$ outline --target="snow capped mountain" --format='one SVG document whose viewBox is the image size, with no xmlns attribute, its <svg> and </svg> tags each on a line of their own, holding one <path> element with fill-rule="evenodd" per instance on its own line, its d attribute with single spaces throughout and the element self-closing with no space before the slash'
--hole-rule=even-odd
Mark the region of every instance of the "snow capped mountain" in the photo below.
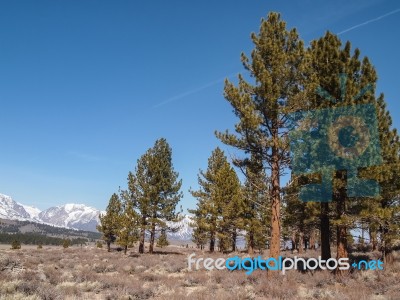
<svg viewBox="0 0 400 300">
<path fill-rule="evenodd" d="M 37 216 L 40 211 L 38 209 L 18 203 L 9 196 L 0 193 L 0 218 L 12 219 L 24 221 L 33 219 Z"/>
<path fill-rule="evenodd" d="M 42 211 L 36 208 L 16 202 L 9 196 L 0 194 L 0 218 L 24 221 L 29 221 L 48 224 L 56 226 L 72 228 L 81 230 L 96 231 L 96 227 L 99 221 L 98 217 L 101 212 L 94 208 L 81 204 L 67 204 L 62 206 L 52 207 L 46 210 Z"/>
<path fill-rule="evenodd" d="M 39 217 L 42 221 L 59 226 L 67 227 L 72 228 L 83 230 L 92 231 L 96 231 L 96 227 L 99 221 L 99 217 L 100 211 L 94 208 L 87 206 L 83 204 L 65 204 L 65 205 L 53 207 L 39 213 Z"/>
<path fill-rule="evenodd" d="M 22 204 L 20 204 L 25 210 L 29 215 L 30 217 L 30 219 L 32 219 L 40 221 L 39 217 L 39 213 L 42 212 L 37 208 L 30 206 Z"/>
<path fill-rule="evenodd" d="M 99 215 L 106 212 L 87 206 L 83 204 L 68 204 L 52 207 L 42 211 L 36 208 L 16 202 L 9 196 L 0 194 L 0 218 L 41 223 L 60 227 L 64 227 L 89 231 L 97 231 L 96 227 L 99 223 Z M 167 232 L 168 238 L 172 240 L 191 241 L 193 230 L 190 224 L 192 221 L 191 216 L 185 214 L 180 222 L 167 222 L 168 227 L 177 229 L 175 232 Z"/>
<path fill-rule="evenodd" d="M 193 228 L 189 226 L 192 221 L 191 216 L 187 215 L 185 215 L 181 221 L 177 222 L 167 222 L 167 225 L 172 228 L 176 228 L 178 230 L 175 232 L 167 232 L 167 237 L 172 240 L 175 240 L 190 241 L 192 237 L 193 232 Z"/>
</svg>

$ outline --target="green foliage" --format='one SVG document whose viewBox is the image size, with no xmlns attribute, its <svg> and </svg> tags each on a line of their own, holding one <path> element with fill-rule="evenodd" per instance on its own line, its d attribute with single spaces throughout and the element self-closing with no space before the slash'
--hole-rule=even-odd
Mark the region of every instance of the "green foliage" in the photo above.
<svg viewBox="0 0 400 300">
<path fill-rule="evenodd" d="M 63 239 L 55 237 L 47 236 L 43 234 L 33 233 L 18 233 L 14 234 L 0 233 L 0 243 L 5 244 L 10 244 L 13 240 L 17 240 L 24 244 L 29 245 L 37 245 L 40 243 L 43 245 L 54 245 L 59 246 L 63 244 Z M 88 239 L 84 238 L 71 238 L 71 245 L 84 244 L 88 242 Z"/>
<path fill-rule="evenodd" d="M 302 185 L 319 181 L 315 174 L 300 182 L 293 175 L 292 180 L 293 185 L 284 191 L 285 198 L 283 203 L 284 225 L 284 234 L 295 236 L 298 240 L 314 238 L 319 224 L 321 235 L 329 249 L 330 224 L 337 226 L 338 257 L 347 256 L 346 250 L 348 230 L 367 225 L 372 239 L 380 238 L 383 249 L 390 250 L 399 234 L 400 228 L 399 208 L 400 174 L 400 164 L 399 160 L 400 146 L 399 138 L 396 130 L 392 128 L 392 121 L 386 107 L 383 96 L 375 97 L 377 74 L 367 57 L 360 58 L 360 51 L 356 48 L 352 53 L 350 42 L 343 44 L 338 37 L 328 32 L 321 38 L 311 42 L 310 47 L 305 48 L 295 29 L 288 31 L 285 24 L 277 13 L 269 13 L 267 20 L 263 20 L 258 34 L 252 33 L 254 48 L 250 59 L 242 53 L 242 62 L 254 82 L 247 81 L 241 75 L 237 86 L 226 80 L 225 85 L 225 96 L 239 120 L 235 127 L 236 134 L 228 132 L 216 132 L 217 137 L 224 143 L 243 151 L 247 157 L 235 160 L 235 164 L 247 172 L 247 182 L 244 189 L 243 222 L 240 226 L 244 226 L 249 234 L 254 234 L 251 228 L 256 228 L 255 208 L 249 203 L 258 203 L 270 207 L 264 210 L 271 225 L 271 256 L 278 256 L 281 236 L 280 228 L 281 224 L 280 177 L 289 163 L 287 134 L 290 127 L 287 121 L 290 113 L 297 111 L 308 111 L 328 108 L 366 104 L 373 104 L 376 108 L 379 126 L 379 137 L 384 165 L 365 168 L 359 171 L 358 177 L 379 181 L 381 188 L 380 197 L 374 198 L 359 197 L 349 200 L 346 194 L 347 174 L 340 170 L 332 174 L 333 190 L 333 202 L 318 204 L 300 202 L 298 196 L 299 189 Z M 198 200 L 197 209 L 193 210 L 195 221 L 195 230 L 194 239 L 199 244 L 203 244 L 206 238 L 210 241 L 210 228 L 217 230 L 219 219 L 210 217 L 217 214 L 208 204 L 211 193 L 207 186 L 194 195 Z M 258 157 L 263 169 L 267 170 L 268 184 L 264 195 L 251 190 L 251 177 L 247 168 L 252 160 L 248 157 Z M 370 92 L 359 94 L 368 86 L 372 88 Z M 342 78 L 347 78 L 346 85 L 342 84 Z M 316 92 L 318 86 L 325 92 Z M 311 151 L 317 151 L 317 147 L 312 147 Z"/>
<path fill-rule="evenodd" d="M 400 142 L 397 130 L 392 128 L 392 119 L 389 112 L 386 107 L 383 94 L 381 94 L 376 101 L 379 128 L 381 152 L 384 163 L 380 166 L 368 168 L 362 171 L 361 175 L 378 181 L 381 188 L 379 199 L 361 199 L 359 203 L 360 212 L 358 213 L 361 218 L 356 221 L 370 228 L 371 238 L 375 240 L 379 234 L 380 240 L 381 248 L 385 255 L 393 250 L 399 239 L 400 229 L 400 200 L 399 196 L 400 192 Z"/>
<path fill-rule="evenodd" d="M 122 205 L 118 195 L 115 192 L 111 197 L 108 205 L 106 210 L 106 214 L 99 216 L 100 221 L 100 225 L 97 226 L 98 231 L 103 234 L 103 238 L 107 244 L 108 251 L 110 251 L 110 245 L 116 240 L 116 236 L 120 227 L 120 216 L 122 212 Z"/>
<path fill-rule="evenodd" d="M 297 249 L 301 252 L 304 245 L 304 240 L 308 240 L 311 245 L 309 246 L 313 247 L 315 243 L 315 237 L 316 233 L 319 229 L 320 221 L 320 202 L 304 202 L 299 199 L 299 189 L 302 185 L 301 181 L 302 177 L 297 177 L 292 175 L 292 179 L 283 190 L 283 236 L 285 240 L 290 239 L 293 245 L 292 246 L 298 245 Z"/>
<path fill-rule="evenodd" d="M 134 209 L 134 203 L 129 197 L 128 193 L 124 192 L 121 192 L 121 196 L 122 202 L 121 200 L 122 208 L 118 221 L 119 222 L 116 243 L 121 246 L 125 248 L 125 255 L 128 247 L 132 247 L 135 242 L 138 241 L 139 237 L 140 216 Z"/>
<path fill-rule="evenodd" d="M 69 239 L 65 239 L 64 238 L 63 243 L 62 245 L 64 249 L 68 248 L 71 244 L 71 240 Z"/>
<path fill-rule="evenodd" d="M 360 52 L 357 48 L 351 53 L 351 42 L 346 42 L 344 46 L 337 36 L 328 32 L 324 37 L 311 42 L 311 46 L 308 50 L 311 65 L 310 78 L 316 86 L 320 86 L 334 99 L 340 99 L 340 101 L 327 101 L 324 96 L 317 93 L 309 99 L 310 109 L 343 106 L 352 106 L 362 104 L 374 104 L 377 112 L 380 145 L 383 162 L 382 166 L 374 166 L 365 168 L 359 172 L 358 176 L 362 178 L 374 179 L 380 183 L 381 191 L 379 197 L 370 197 L 348 198 L 345 191 L 346 176 L 337 172 L 334 177 L 334 190 L 333 194 L 334 202 L 329 206 L 336 209 L 336 213 L 331 223 L 338 227 L 338 248 L 346 248 L 347 230 L 368 224 L 370 231 L 379 230 L 382 236 L 386 236 L 381 242 L 386 245 L 392 238 L 389 232 L 396 233 L 399 222 L 394 222 L 398 205 L 396 198 L 400 190 L 399 181 L 395 179 L 399 177 L 399 140 L 396 130 L 391 129 L 391 119 L 382 95 L 375 97 L 375 92 L 377 77 L 376 71 L 367 57 L 360 59 Z M 346 74 L 347 80 L 344 90 L 337 74 Z M 360 97 L 358 95 L 368 84 L 371 90 Z M 376 236 L 375 232 L 371 232 L 372 239 Z M 344 251 L 338 251 L 345 255 Z"/>
<path fill-rule="evenodd" d="M 238 233 L 238 229 L 243 226 L 240 219 L 236 217 L 242 215 L 243 207 L 243 196 L 239 180 L 235 171 L 225 158 L 225 160 L 220 169 L 215 174 L 214 180 L 212 188 L 213 192 L 212 199 L 214 200 L 217 207 L 217 236 L 220 243 L 220 250 L 223 251 L 230 249 L 234 252 L 236 249 L 236 238 Z"/>
<path fill-rule="evenodd" d="M 213 227 L 209 227 L 210 223 L 207 223 L 207 214 L 206 210 L 208 207 L 203 199 L 198 198 L 197 207 L 196 209 L 189 209 L 188 211 L 193 214 L 192 221 L 189 225 L 193 228 L 192 240 L 201 250 L 206 245 L 210 237 L 215 237 L 215 231 L 209 231 L 208 229 Z M 193 194 L 193 191 L 190 192 Z"/>
<path fill-rule="evenodd" d="M 157 241 L 157 247 L 163 248 L 164 247 L 168 246 L 169 244 L 165 230 L 162 230 L 160 235 Z"/>
<path fill-rule="evenodd" d="M 15 250 L 17 249 L 21 249 L 21 242 L 18 240 L 13 240 L 11 244 L 11 249 Z"/>
<path fill-rule="evenodd" d="M 103 248 L 103 242 L 99 241 L 96 242 L 96 247 L 99 248 Z"/>
<path fill-rule="evenodd" d="M 271 256 L 275 257 L 279 256 L 280 246 L 280 178 L 282 170 L 289 164 L 288 149 L 288 114 L 305 106 L 304 101 L 306 97 L 304 91 L 306 64 L 304 46 L 295 29 L 288 31 L 285 24 L 277 13 L 270 13 L 267 19 L 262 21 L 259 33 L 251 36 L 254 46 L 250 59 L 243 53 L 241 59 L 244 66 L 254 80 L 253 84 L 247 81 L 240 74 L 238 87 L 227 80 L 225 82 L 225 97 L 232 107 L 235 115 L 240 119 L 235 128 L 237 134 L 216 132 L 217 137 L 224 143 L 250 154 L 257 155 L 265 168 L 270 171 L 270 189 L 269 187 L 271 214 Z M 265 207 L 269 203 L 265 202 Z"/>
<path fill-rule="evenodd" d="M 24 226 L 24 231 L 27 228 L 31 228 L 32 232 L 28 232 L 26 236 L 33 235 L 37 235 L 39 234 L 44 236 L 46 235 L 50 237 L 67 236 L 84 239 L 86 242 L 86 239 L 97 239 L 101 237 L 101 234 L 97 232 L 85 231 L 53 226 L 45 224 L 43 224 L 27 221 L 8 220 L 5 222 L 0 222 L 0 233 L 20 233 L 20 228 Z M 30 241 L 24 240 L 23 243 L 26 244 L 32 244 Z M 48 244 L 47 242 L 43 244 Z"/>
<path fill-rule="evenodd" d="M 205 173 L 202 170 L 198 176 L 198 181 L 201 188 L 197 191 L 190 191 L 193 196 L 198 199 L 197 208 L 193 210 L 188 211 L 194 214 L 194 224 L 191 225 L 194 227 L 194 241 L 197 245 L 202 246 L 208 241 L 210 242 L 210 251 L 214 251 L 215 243 L 218 239 L 221 252 L 230 249 L 235 250 L 237 231 L 241 225 L 239 216 L 243 207 L 243 197 L 239 181 L 235 172 L 228 162 L 222 150 L 216 148 L 212 153 L 208 161 L 208 167 Z"/>
<path fill-rule="evenodd" d="M 250 159 L 243 164 L 245 169 L 244 172 L 246 179 L 243 189 L 244 200 L 243 207 L 241 228 L 245 230 L 246 234 L 247 247 L 249 254 L 252 254 L 255 249 L 263 250 L 266 246 L 267 240 L 270 235 L 270 218 L 271 212 L 270 208 L 267 204 L 270 196 L 268 192 L 267 179 L 261 161 L 256 156 L 252 155 Z"/>
<path fill-rule="evenodd" d="M 172 160 L 172 150 L 165 139 L 161 138 L 155 142 L 154 146 L 146 151 L 137 162 L 135 173 L 129 172 L 128 179 L 129 195 L 133 202 L 135 208 L 140 214 L 140 239 L 139 252 L 144 253 L 144 243 L 146 230 L 150 231 L 150 245 L 149 252 L 152 253 L 154 245 L 157 228 L 163 228 L 170 230 L 164 221 L 175 221 L 179 219 L 179 215 L 175 211 L 177 205 L 182 196 L 180 190 L 182 183 L 178 178 L 179 174 L 174 171 Z"/>
</svg>

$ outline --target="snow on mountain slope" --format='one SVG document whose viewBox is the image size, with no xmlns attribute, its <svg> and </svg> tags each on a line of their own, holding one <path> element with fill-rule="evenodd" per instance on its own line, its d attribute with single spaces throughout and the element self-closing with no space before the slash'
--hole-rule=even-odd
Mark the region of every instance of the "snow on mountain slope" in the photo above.
<svg viewBox="0 0 400 300">
<path fill-rule="evenodd" d="M 94 208 L 81 204 L 67 204 L 62 206 L 52 207 L 46 210 L 42 211 L 36 208 L 16 202 L 9 196 L 0 193 L 0 218 L 24 221 L 29 221 L 48 224 L 58 226 L 91 231 L 96 231 L 96 227 L 99 221 L 98 217 L 101 212 Z"/>
<path fill-rule="evenodd" d="M 33 207 L 16 202 L 9 196 L 0 194 L 0 218 L 7 219 L 11 219 L 23 221 L 31 221 L 61 227 L 65 227 L 89 231 L 97 231 L 96 227 L 99 223 L 99 214 L 105 214 L 105 212 L 92 207 L 87 206 L 83 204 L 67 204 L 49 208 L 43 211 Z M 180 222 L 167 222 L 167 225 L 172 228 L 176 228 L 176 232 L 167 232 L 168 239 L 177 240 L 187 241 L 191 240 L 193 231 L 192 227 L 190 227 L 191 220 L 191 216 L 185 215 Z"/>
<path fill-rule="evenodd" d="M 99 221 L 99 217 L 100 211 L 94 208 L 87 206 L 83 204 L 67 204 L 60 206 L 52 207 L 39 213 L 39 217 L 42 221 L 56 225 L 61 226 L 73 228 L 83 230 L 96 231 L 96 227 Z"/>
<path fill-rule="evenodd" d="M 40 221 L 39 216 L 39 215 L 41 211 L 37 208 L 30 206 L 19 203 L 18 204 L 22 206 L 29 215 L 30 217 L 30 219 L 32 219 Z"/>
<path fill-rule="evenodd" d="M 191 216 L 187 215 L 185 215 L 181 221 L 177 222 L 167 222 L 167 225 L 172 228 L 176 228 L 178 230 L 175 232 L 167 232 L 167 236 L 169 239 L 176 240 L 180 240 L 187 241 L 191 240 L 193 232 L 193 228 L 189 226 L 192 221 Z"/>
<path fill-rule="evenodd" d="M 19 220 L 27 220 L 31 219 L 31 217 L 30 213 L 25 210 L 24 206 L 20 204 L 15 201 L 9 196 L 2 194 L 0 194 L 0 218 L 12 219 Z"/>
</svg>

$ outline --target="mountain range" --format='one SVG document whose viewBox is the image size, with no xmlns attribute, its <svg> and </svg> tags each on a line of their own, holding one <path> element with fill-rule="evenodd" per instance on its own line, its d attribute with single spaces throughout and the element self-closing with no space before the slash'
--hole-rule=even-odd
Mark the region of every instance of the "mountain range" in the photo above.
<svg viewBox="0 0 400 300">
<path fill-rule="evenodd" d="M 59 206 L 51 207 L 45 210 L 41 211 L 37 208 L 22 204 L 15 201 L 9 196 L 0 193 L 0 218 L 23 221 L 30 221 L 44 224 L 89 231 L 96 231 L 96 226 L 99 222 L 99 216 L 102 212 L 98 209 L 81 204 L 67 204 Z"/>
<path fill-rule="evenodd" d="M 24 221 L 28 221 L 61 227 L 70 228 L 79 230 L 92 231 L 97 232 L 96 227 L 99 223 L 99 215 L 105 213 L 105 212 L 83 204 L 67 204 L 59 206 L 51 207 L 45 210 L 41 211 L 37 208 L 22 204 L 15 201 L 9 196 L 0 193 L 0 219 L 6 219 Z M 169 227 L 176 228 L 175 232 L 167 232 L 168 239 L 182 241 L 190 241 L 192 236 L 193 230 L 189 225 L 191 221 L 190 215 L 185 215 L 181 221 L 177 222 L 168 222 Z"/>
</svg>

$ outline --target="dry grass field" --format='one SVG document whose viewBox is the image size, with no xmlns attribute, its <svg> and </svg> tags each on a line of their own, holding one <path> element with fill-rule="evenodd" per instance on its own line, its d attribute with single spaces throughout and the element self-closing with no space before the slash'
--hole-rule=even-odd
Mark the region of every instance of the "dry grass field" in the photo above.
<svg viewBox="0 0 400 300">
<path fill-rule="evenodd" d="M 271 272 L 269 277 L 265 271 L 256 270 L 248 277 L 243 271 L 211 270 L 188 271 L 187 256 L 197 250 L 171 246 L 157 250 L 157 254 L 138 255 L 132 248 L 128 255 L 115 251 L 108 253 L 106 249 L 86 248 L 77 248 L 45 247 L 41 249 L 24 247 L 20 250 L 14 250 L 4 247 L 0 251 L 0 299 L 19 299 L 23 300 L 50 299 L 195 299 L 355 299 L 400 299 L 400 255 L 396 254 L 394 262 L 383 271 L 356 271 L 339 278 L 327 271 L 322 271 L 303 273 L 293 270 L 283 275 L 278 272 Z M 211 255 L 198 251 L 197 257 Z M 306 253 L 310 257 L 316 257 L 319 253 Z M 220 257 L 222 254 L 215 254 L 210 257 Z"/>
</svg>

